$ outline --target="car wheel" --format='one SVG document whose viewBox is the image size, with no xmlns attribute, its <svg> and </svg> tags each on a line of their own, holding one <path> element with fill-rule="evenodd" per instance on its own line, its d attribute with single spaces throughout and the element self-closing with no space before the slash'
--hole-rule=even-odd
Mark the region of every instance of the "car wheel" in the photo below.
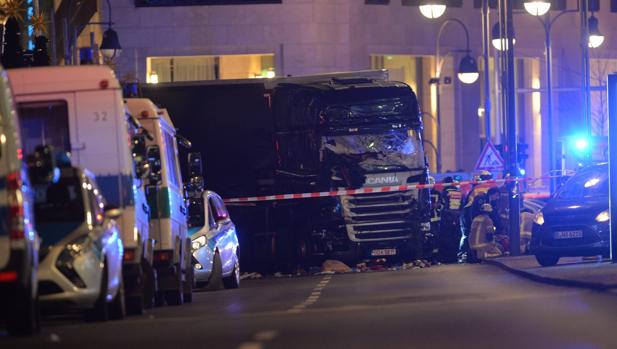
<svg viewBox="0 0 617 349">
<path fill-rule="evenodd" d="M 536 259 L 538 263 L 542 266 L 546 267 L 551 266 L 555 266 L 558 262 L 560 258 L 559 256 L 551 255 L 535 255 Z"/>
<path fill-rule="evenodd" d="M 234 268 L 231 274 L 223 279 L 224 287 L 227 289 L 234 289 L 239 288 L 240 284 L 240 268 L 239 263 L 240 262 L 236 261 Z"/>
<path fill-rule="evenodd" d="M 30 285 L 25 289 L 20 291 L 12 305 L 7 318 L 7 330 L 10 335 L 15 336 L 23 336 L 30 335 L 37 331 L 39 326 L 38 321 L 38 299 L 32 297 L 32 285 Z"/>
<path fill-rule="evenodd" d="M 102 274 L 101 281 L 101 287 L 98 298 L 92 308 L 87 310 L 85 315 L 86 321 L 92 322 L 95 321 L 107 321 L 109 318 L 109 309 L 107 305 L 106 298 L 107 292 L 108 276 L 107 265 L 105 264 Z"/>
<path fill-rule="evenodd" d="M 220 256 L 218 251 L 214 255 L 212 270 L 208 283 L 205 289 L 209 291 L 214 291 L 222 289 L 224 287 L 223 283 L 222 270 L 222 264 Z"/>
<path fill-rule="evenodd" d="M 109 309 L 110 318 L 114 320 L 120 320 L 125 318 L 126 312 L 125 295 L 124 288 L 124 284 L 121 280 L 121 282 L 114 298 L 110 304 L 108 305 Z"/>
</svg>

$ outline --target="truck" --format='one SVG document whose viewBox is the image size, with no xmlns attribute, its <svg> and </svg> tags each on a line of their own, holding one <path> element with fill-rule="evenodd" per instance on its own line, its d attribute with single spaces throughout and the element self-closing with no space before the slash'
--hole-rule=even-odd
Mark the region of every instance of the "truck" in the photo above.
<svg viewBox="0 0 617 349">
<path fill-rule="evenodd" d="M 281 194 L 328 192 L 343 188 L 351 189 L 428 183 L 428 167 L 422 141 L 422 120 L 416 95 L 407 84 L 387 80 L 384 71 L 377 71 L 257 80 L 174 83 L 141 86 L 142 95 L 167 108 L 174 117 L 174 122 L 193 142 L 193 148 L 202 152 L 205 166 L 204 179 L 206 188 L 218 192 L 224 199 Z M 371 258 L 422 259 L 425 240 L 430 236 L 430 194 L 427 189 L 412 188 L 408 190 L 351 195 L 336 195 L 306 199 L 252 201 L 228 206 L 238 229 L 244 270 L 292 270 L 298 266 L 310 267 L 329 257 L 351 262 Z"/>
<path fill-rule="evenodd" d="M 19 118 L 24 156 L 32 154 L 38 145 L 52 146 L 58 152 L 70 153 L 73 165 L 93 171 L 108 204 L 123 210 L 118 222 L 124 247 L 123 270 L 127 311 L 137 315 L 154 304 L 156 274 L 153 268 L 153 241 L 149 233 L 149 209 L 144 190 L 144 179 L 148 176 L 147 165 L 142 161 L 137 161 L 136 157 L 144 158 L 146 154 L 138 154 L 133 142 L 145 136 L 139 132 L 140 126 L 137 120 L 128 114 L 122 98 L 121 87 L 112 70 L 105 66 L 83 66 L 40 67 L 8 70 L 8 74 L 13 90 Z"/>
</svg>

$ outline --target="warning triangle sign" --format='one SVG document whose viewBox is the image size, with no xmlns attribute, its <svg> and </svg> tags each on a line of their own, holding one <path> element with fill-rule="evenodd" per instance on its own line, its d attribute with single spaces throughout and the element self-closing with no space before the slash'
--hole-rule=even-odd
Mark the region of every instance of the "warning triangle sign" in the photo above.
<svg viewBox="0 0 617 349">
<path fill-rule="evenodd" d="M 487 142 L 487 143 L 483 149 L 481 154 L 475 167 L 476 171 L 480 171 L 484 170 L 491 171 L 501 171 L 505 170 L 505 163 L 499 152 L 491 142 Z"/>
</svg>

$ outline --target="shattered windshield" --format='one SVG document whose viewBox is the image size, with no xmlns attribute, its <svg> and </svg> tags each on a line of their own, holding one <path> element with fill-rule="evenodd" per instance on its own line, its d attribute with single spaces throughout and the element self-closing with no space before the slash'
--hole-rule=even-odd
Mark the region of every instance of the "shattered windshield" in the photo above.
<svg viewBox="0 0 617 349">
<path fill-rule="evenodd" d="M 336 136 L 326 136 L 322 138 L 322 152 L 329 151 L 339 156 L 345 157 L 346 161 L 352 160 L 358 164 L 360 168 L 368 173 L 374 172 L 391 171 L 402 171 L 420 168 L 424 167 L 424 156 L 420 137 L 417 131 L 413 129 L 401 129 L 399 130 L 393 130 L 380 134 L 359 134 Z"/>
</svg>

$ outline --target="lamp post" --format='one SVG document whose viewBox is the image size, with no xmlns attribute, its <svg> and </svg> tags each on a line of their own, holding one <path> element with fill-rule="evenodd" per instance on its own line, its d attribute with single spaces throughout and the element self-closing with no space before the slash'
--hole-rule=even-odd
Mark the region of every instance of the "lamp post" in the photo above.
<svg viewBox="0 0 617 349">
<path fill-rule="evenodd" d="M 440 54 L 439 45 L 441 37 L 446 27 L 452 23 L 456 23 L 460 25 L 465 33 L 466 45 L 466 49 L 455 51 L 456 52 L 463 52 L 466 54 L 459 63 L 459 68 L 458 77 L 461 82 L 467 84 L 472 84 L 479 78 L 479 74 L 476 60 L 469 54 L 470 52 L 469 33 L 467 28 L 461 20 L 451 18 L 444 21 L 439 29 L 436 41 L 436 59 L 435 66 L 436 64 L 435 78 L 430 80 L 436 84 L 436 99 L 437 133 L 437 149 L 439 150 L 437 154 L 437 173 L 441 172 L 441 155 L 442 151 L 441 144 L 441 125 L 440 100 L 440 83 L 441 71 L 445 60 L 440 60 Z"/>
</svg>

